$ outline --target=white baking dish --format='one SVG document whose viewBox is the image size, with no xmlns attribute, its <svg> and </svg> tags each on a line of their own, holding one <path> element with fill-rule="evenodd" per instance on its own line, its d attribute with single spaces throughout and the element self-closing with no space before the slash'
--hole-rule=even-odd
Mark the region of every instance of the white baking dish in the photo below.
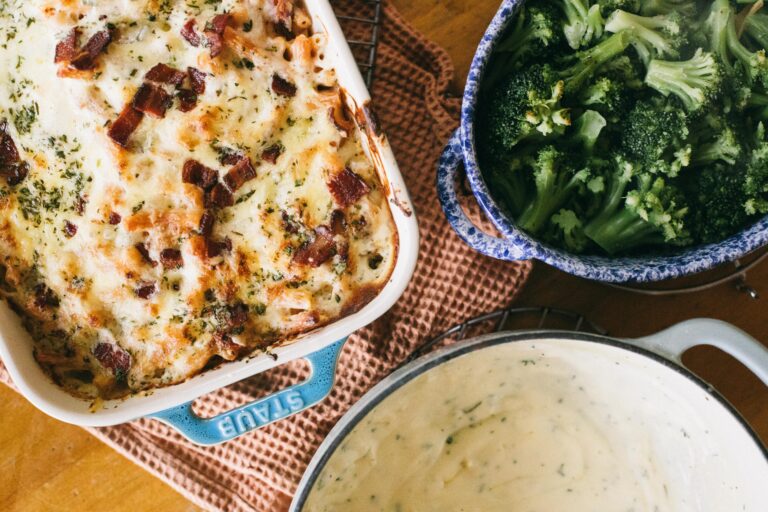
<svg viewBox="0 0 768 512">
<path fill-rule="evenodd" d="M 16 314 L 11 311 L 5 302 L 0 302 L 0 355 L 16 385 L 24 396 L 43 412 L 65 422 L 85 426 L 108 426 L 126 422 L 185 404 L 207 393 L 293 360 L 307 356 L 327 348 L 336 355 L 341 344 L 335 344 L 356 330 L 370 323 L 387 311 L 400 297 L 409 281 L 414 269 L 418 252 L 418 226 L 406 188 L 389 144 L 384 136 L 375 134 L 374 123 L 366 123 L 366 147 L 388 192 L 388 197 L 399 236 L 397 262 L 390 280 L 375 299 L 358 312 L 300 337 L 296 342 L 274 349 L 273 356 L 259 355 L 249 359 L 225 364 L 180 384 L 124 399 L 109 401 L 92 410 L 90 402 L 74 398 L 53 383 L 33 358 L 33 343 Z M 336 70 L 341 87 L 346 91 L 350 106 L 360 119 L 366 119 L 370 97 L 351 52 L 328 0 L 312 0 L 305 3 L 312 16 L 315 33 L 326 33 L 328 40 L 324 60 Z M 270 414 L 270 422 L 312 405 L 304 400 L 299 408 L 295 395 L 286 414 Z"/>
</svg>

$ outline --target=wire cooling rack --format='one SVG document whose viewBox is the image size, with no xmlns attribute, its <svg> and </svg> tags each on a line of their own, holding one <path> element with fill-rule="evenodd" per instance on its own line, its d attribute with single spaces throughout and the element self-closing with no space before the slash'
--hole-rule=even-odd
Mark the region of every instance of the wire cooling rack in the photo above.
<svg viewBox="0 0 768 512">
<path fill-rule="evenodd" d="M 369 89 L 372 85 L 374 77 L 380 30 L 382 19 L 382 0 L 362 0 L 360 8 L 352 15 L 337 11 L 337 15 L 353 54 Z M 335 8 L 338 2 L 332 2 Z"/>
<path fill-rule="evenodd" d="M 604 335 L 608 334 L 606 330 L 592 322 L 584 316 L 570 311 L 546 307 L 510 307 L 472 318 L 445 331 L 432 338 L 419 347 L 403 364 L 415 359 L 441 346 L 473 337 L 497 332 L 526 329 L 551 329 L 590 333 Z"/>
</svg>

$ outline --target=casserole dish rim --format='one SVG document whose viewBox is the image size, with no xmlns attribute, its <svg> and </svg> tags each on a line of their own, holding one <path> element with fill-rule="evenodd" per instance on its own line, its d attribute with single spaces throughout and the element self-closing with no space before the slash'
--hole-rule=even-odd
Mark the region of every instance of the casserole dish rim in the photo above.
<svg viewBox="0 0 768 512">
<path fill-rule="evenodd" d="M 666 254 L 639 256 L 610 257 L 597 255 L 578 255 L 542 242 L 518 228 L 512 219 L 492 196 L 480 169 L 475 140 L 475 117 L 485 70 L 492 57 L 494 47 L 527 0 L 503 0 L 485 32 L 473 58 L 463 94 L 459 143 L 468 181 L 475 197 L 485 215 L 501 233 L 505 243 L 516 250 L 501 252 L 497 257 L 504 259 L 537 259 L 571 274 L 590 279 L 608 282 L 651 282 L 674 278 L 701 272 L 722 264 L 736 260 L 768 244 L 768 215 L 763 216 L 730 237 L 722 241 L 689 247 Z"/>
<path fill-rule="evenodd" d="M 413 380 L 442 365 L 474 352 L 513 343 L 548 340 L 592 343 L 625 350 L 659 364 L 691 382 L 723 408 L 734 419 L 755 446 L 764 460 L 768 471 L 768 446 L 764 444 L 740 412 L 716 389 L 684 365 L 646 347 L 633 344 L 631 340 L 596 334 L 563 330 L 532 329 L 528 330 L 498 332 L 467 339 L 438 349 L 405 364 L 386 377 L 367 392 L 346 412 L 325 438 L 307 467 L 290 506 L 289 512 L 301 512 L 317 480 L 331 458 L 342 443 L 362 421 L 379 405 Z M 652 338 L 666 331 L 662 330 L 647 337 Z"/>
<path fill-rule="evenodd" d="M 0 300 L 0 355 L 14 383 L 24 397 L 43 412 L 59 420 L 80 426 L 101 427 L 119 424 L 174 407 L 241 380 L 319 351 L 374 321 L 392 307 L 406 289 L 415 268 L 419 246 L 419 233 L 414 208 L 386 135 L 374 133 L 374 127 L 367 125 L 359 127 L 363 145 L 384 189 L 396 234 L 395 261 L 390 275 L 373 299 L 356 312 L 336 319 L 322 327 L 282 341 L 264 352 L 254 354 L 200 373 L 178 384 L 140 392 L 121 399 L 99 402 L 98 408 L 90 406 L 90 400 L 74 397 L 55 384 L 34 359 L 32 338 L 22 326 L 20 317 L 11 311 L 7 303 Z M 313 21 L 314 33 L 324 33 L 326 37 L 324 60 L 335 71 L 339 85 L 355 113 L 369 104 L 370 96 L 329 0 L 312 0 L 304 3 Z"/>
</svg>

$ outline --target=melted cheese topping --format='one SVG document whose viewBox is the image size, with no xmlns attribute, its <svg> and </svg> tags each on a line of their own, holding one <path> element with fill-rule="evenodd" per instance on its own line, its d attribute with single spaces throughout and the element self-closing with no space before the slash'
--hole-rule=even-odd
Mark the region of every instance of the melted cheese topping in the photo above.
<svg viewBox="0 0 768 512">
<path fill-rule="evenodd" d="M 7 119 L 7 130 L 30 174 L 18 185 L 0 177 L 0 278 L 2 293 L 18 310 L 33 335 L 37 360 L 68 390 L 83 397 L 113 397 L 183 381 L 220 358 L 231 360 L 286 340 L 351 313 L 372 299 L 386 282 L 396 261 L 397 235 L 381 181 L 362 147 L 358 127 L 340 128 L 329 112 L 345 114 L 334 72 L 323 63 L 324 35 L 309 33 L 309 18 L 302 9 L 282 0 L 194 2 L 175 0 L 104 0 L 94 1 L 11 0 L 0 3 L 0 118 Z M 206 89 L 191 112 L 182 112 L 175 98 L 162 119 L 146 115 L 124 148 L 108 137 L 109 129 L 158 63 L 186 72 L 189 66 L 206 73 Z M 201 187 L 181 181 L 183 164 L 191 159 L 217 171 L 221 180 L 232 167 L 232 156 L 250 158 L 257 175 L 233 192 L 233 206 L 210 206 Z M 57 44 L 78 26 L 81 46 L 106 26 L 114 33 L 112 42 L 95 59 L 93 70 L 76 70 L 66 62 L 54 63 Z M 363 181 L 366 193 L 347 204 L 328 185 L 346 169 Z M 221 54 L 213 57 L 205 33 L 215 15 L 231 13 Z M 321 265 L 298 261 L 297 253 L 308 249 L 338 219 Z M 279 94 L 271 85 L 276 74 L 296 87 L 295 96 Z M 203 42 L 195 48 L 181 34 L 190 18 Z M 213 233 L 206 238 L 199 233 L 200 219 L 207 210 L 215 219 Z M 183 262 L 179 269 L 160 262 L 164 250 L 179 251 Z M 274 146 L 281 152 L 275 163 L 261 155 Z M 178 94 L 173 85 L 159 85 L 172 96 Z M 280 26 L 290 25 L 295 37 L 285 34 Z M 218 244 L 220 251 L 206 250 L 209 243 Z"/>
</svg>

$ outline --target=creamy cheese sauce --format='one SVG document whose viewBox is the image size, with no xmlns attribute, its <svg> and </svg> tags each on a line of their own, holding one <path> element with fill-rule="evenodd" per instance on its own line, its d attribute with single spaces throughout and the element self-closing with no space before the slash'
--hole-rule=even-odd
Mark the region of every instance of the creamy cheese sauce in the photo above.
<svg viewBox="0 0 768 512">
<path fill-rule="evenodd" d="M 758 509 L 735 505 L 740 476 L 732 473 L 733 482 L 714 479 L 707 472 L 713 461 L 725 463 L 709 430 L 699 419 L 691 403 L 648 376 L 647 366 L 653 365 L 665 372 L 672 371 L 652 362 L 637 365 L 633 360 L 646 359 L 618 349 L 590 343 L 545 341 L 513 343 L 473 352 L 428 371 L 400 388 L 372 410 L 353 430 L 332 455 L 311 492 L 303 511 L 376 511 L 399 512 L 417 511 L 592 512 L 673 512 Z M 712 488 L 725 489 L 721 505 L 691 484 L 713 481 Z"/>
</svg>

